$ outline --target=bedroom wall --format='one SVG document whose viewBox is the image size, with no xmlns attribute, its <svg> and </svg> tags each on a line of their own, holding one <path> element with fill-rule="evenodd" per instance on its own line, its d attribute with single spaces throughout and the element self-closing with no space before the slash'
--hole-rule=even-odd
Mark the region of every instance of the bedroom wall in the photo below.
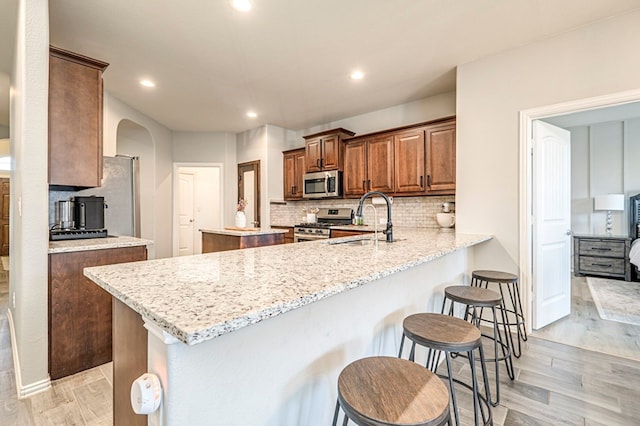
<svg viewBox="0 0 640 426">
<path fill-rule="evenodd" d="M 575 234 L 605 233 L 606 212 L 592 210 L 594 196 L 611 193 L 623 193 L 628 197 L 640 193 L 640 169 L 637 165 L 637 160 L 640 156 L 640 118 L 607 122 L 568 128 L 571 133 L 572 149 L 572 229 Z M 628 208 L 623 212 L 612 212 L 613 222 L 612 233 L 620 235 L 628 235 Z"/>
</svg>

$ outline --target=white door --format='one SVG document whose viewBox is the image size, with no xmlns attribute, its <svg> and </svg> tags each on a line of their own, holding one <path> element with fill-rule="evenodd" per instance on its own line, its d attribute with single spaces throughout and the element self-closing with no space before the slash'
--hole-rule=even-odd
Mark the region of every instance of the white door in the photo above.
<svg viewBox="0 0 640 426">
<path fill-rule="evenodd" d="M 179 238 L 178 245 L 178 256 L 194 255 L 194 175 L 187 173 L 179 173 L 178 180 L 178 195 L 179 199 L 178 206 L 178 234 Z"/>
<path fill-rule="evenodd" d="M 571 157 L 570 132 L 541 121 L 535 120 L 533 124 L 533 250 L 533 328 L 538 329 L 571 313 L 571 206 Z"/>
</svg>

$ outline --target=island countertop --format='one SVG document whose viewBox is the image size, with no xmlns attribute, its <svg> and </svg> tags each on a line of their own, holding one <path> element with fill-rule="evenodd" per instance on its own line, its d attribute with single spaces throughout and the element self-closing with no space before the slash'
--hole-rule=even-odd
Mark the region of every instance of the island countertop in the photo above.
<svg viewBox="0 0 640 426">
<path fill-rule="evenodd" d="M 131 247 L 145 245 L 152 245 L 154 241 L 128 236 L 110 236 L 105 238 L 78 239 L 74 240 L 70 240 L 50 241 L 48 253 L 50 254 L 82 251 Z"/>
<path fill-rule="evenodd" d="M 97 267 L 85 268 L 84 274 L 118 299 L 169 334 L 188 345 L 192 345 L 217 337 L 409 268 L 491 239 L 490 235 L 474 235 L 420 228 L 396 228 L 394 232 L 395 243 L 382 242 L 359 245 L 337 243 L 362 238 L 354 237 L 281 245 Z"/>
</svg>

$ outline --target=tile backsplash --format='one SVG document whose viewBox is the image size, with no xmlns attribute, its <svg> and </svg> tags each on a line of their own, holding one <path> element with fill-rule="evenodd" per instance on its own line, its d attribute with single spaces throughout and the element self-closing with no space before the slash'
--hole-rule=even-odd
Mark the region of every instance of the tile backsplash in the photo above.
<svg viewBox="0 0 640 426">
<path fill-rule="evenodd" d="M 393 197 L 392 212 L 392 221 L 394 226 L 428 228 L 438 228 L 435 215 L 442 210 L 442 203 L 447 202 L 455 202 L 455 196 L 407 197 Z M 303 201 L 271 202 L 270 209 L 271 225 L 290 226 L 301 223 L 304 216 L 303 209 L 315 207 L 324 208 L 352 208 L 355 212 L 359 199 L 321 199 L 323 200 Z M 374 211 L 367 207 L 364 211 L 364 223 L 368 225 L 374 225 Z M 378 219 L 382 218 L 386 220 L 386 205 L 375 205 Z M 371 200 L 367 200 L 368 205 Z"/>
</svg>

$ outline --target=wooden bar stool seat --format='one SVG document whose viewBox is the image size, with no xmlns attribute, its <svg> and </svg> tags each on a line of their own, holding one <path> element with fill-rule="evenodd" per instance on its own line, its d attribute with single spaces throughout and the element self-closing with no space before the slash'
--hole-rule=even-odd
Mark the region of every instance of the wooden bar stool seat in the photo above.
<svg viewBox="0 0 640 426">
<path fill-rule="evenodd" d="M 485 288 L 489 288 L 489 283 L 496 284 L 502 299 L 502 304 L 501 309 L 506 312 L 506 319 L 509 330 L 515 329 L 517 340 L 517 347 L 514 343 L 513 337 L 510 332 L 508 336 L 512 350 L 512 354 L 518 359 L 521 355 L 521 342 L 527 340 L 527 333 L 521 301 L 518 280 L 518 276 L 507 272 L 490 270 L 478 270 L 472 272 L 471 286 Z"/>
<path fill-rule="evenodd" d="M 484 358 L 486 362 L 493 362 L 495 366 L 495 399 L 491 401 L 491 405 L 498 406 L 500 399 L 500 383 L 499 378 L 500 372 L 499 363 L 504 361 L 508 376 L 512 380 L 514 380 L 514 373 L 508 327 L 506 319 L 506 312 L 500 308 L 502 304 L 502 296 L 495 291 L 484 288 L 460 285 L 446 287 L 441 313 L 454 316 L 456 302 L 464 306 L 464 320 L 469 321 L 479 329 L 482 321 L 490 322 L 492 326 L 492 334 L 481 333 L 481 336 L 493 341 L 493 357 Z M 483 313 L 485 309 L 491 310 L 491 318 L 483 318 Z M 449 301 L 449 310 L 445 309 Z M 499 329 L 502 324 L 502 331 Z"/>
<path fill-rule="evenodd" d="M 336 425 L 340 407 L 345 413 L 343 425 L 347 425 L 349 419 L 361 426 L 403 425 L 430 426 L 450 424 L 449 395 L 445 385 L 437 376 L 425 368 L 413 362 L 392 357 L 375 356 L 354 361 L 343 369 L 338 378 L 338 399 L 332 425 Z"/>
<path fill-rule="evenodd" d="M 416 344 L 429 349 L 425 366 L 436 374 L 439 365 L 440 355 L 444 352 L 447 370 L 447 375 L 441 376 L 448 379 L 456 426 L 460 423 L 456 393 L 454 384 L 459 384 L 471 390 L 473 394 L 475 425 L 488 425 L 492 423 L 490 388 L 488 382 L 480 330 L 475 326 L 464 320 L 447 315 L 432 313 L 420 313 L 406 317 L 403 322 L 403 334 L 399 353 L 399 357 L 402 356 L 405 339 L 409 339 L 412 343 L 409 355 L 409 360 L 414 362 Z M 466 383 L 454 377 L 451 365 L 451 354 L 466 353 L 471 369 L 471 383 Z M 476 360 L 474 351 L 478 350 L 485 392 L 485 396 L 481 395 L 476 372 Z"/>
</svg>

